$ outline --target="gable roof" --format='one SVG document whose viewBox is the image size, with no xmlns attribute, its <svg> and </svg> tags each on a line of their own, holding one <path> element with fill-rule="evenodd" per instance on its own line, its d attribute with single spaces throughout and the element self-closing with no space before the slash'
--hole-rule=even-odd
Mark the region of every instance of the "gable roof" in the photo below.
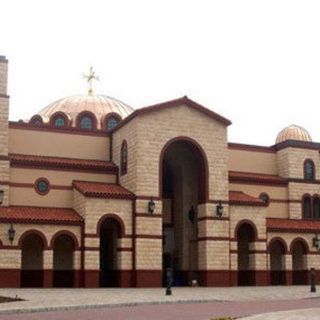
<svg viewBox="0 0 320 320">
<path fill-rule="evenodd" d="M 169 108 L 170 108 L 182 105 L 186 105 L 193 109 L 198 111 L 219 122 L 227 126 L 231 125 L 231 121 L 203 106 L 192 100 L 186 96 L 165 102 L 145 107 L 136 110 L 117 125 L 111 132 L 115 132 L 116 131 L 137 116 L 140 115 Z"/>
</svg>

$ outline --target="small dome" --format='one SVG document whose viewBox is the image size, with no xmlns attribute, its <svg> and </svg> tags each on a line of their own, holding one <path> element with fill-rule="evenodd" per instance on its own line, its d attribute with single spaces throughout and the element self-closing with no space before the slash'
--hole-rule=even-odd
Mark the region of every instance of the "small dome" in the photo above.
<svg viewBox="0 0 320 320">
<path fill-rule="evenodd" d="M 101 124 L 107 114 L 113 113 L 117 114 L 123 119 L 125 118 L 134 111 L 132 108 L 119 100 L 105 95 L 97 95 L 90 94 L 86 95 L 76 95 L 67 97 L 54 102 L 49 105 L 40 111 L 38 114 L 42 119 L 43 123 L 47 123 L 50 121 L 50 117 L 58 112 L 63 112 L 71 120 L 72 126 L 76 126 L 76 118 L 81 112 L 88 111 L 92 112 L 96 116 L 97 120 L 97 128 L 101 130 Z"/>
<path fill-rule="evenodd" d="M 291 125 L 281 130 L 276 139 L 276 144 L 280 143 L 287 140 L 292 140 L 307 141 L 311 142 L 313 140 L 307 130 L 299 126 L 295 125 Z"/>
</svg>

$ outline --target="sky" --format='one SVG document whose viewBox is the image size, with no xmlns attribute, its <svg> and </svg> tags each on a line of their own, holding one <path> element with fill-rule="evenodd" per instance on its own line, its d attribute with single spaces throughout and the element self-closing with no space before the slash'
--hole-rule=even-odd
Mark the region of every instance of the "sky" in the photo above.
<svg viewBox="0 0 320 320">
<path fill-rule="evenodd" d="M 291 124 L 301 125 L 309 131 L 314 141 L 320 142 L 320 129 L 318 123 L 320 117 L 320 1 L 271 0 L 265 1 L 189 0 L 147 0 L 87 0 L 0 0 L 0 55 L 5 55 L 9 60 L 10 120 L 28 119 L 50 103 L 66 96 L 87 92 L 87 85 L 82 76 L 92 65 L 101 80 L 94 84 L 95 92 L 118 98 L 134 108 L 138 108 L 173 99 L 186 95 L 197 102 L 231 120 L 233 124 L 228 128 L 228 141 L 260 145 L 273 145 L 277 134 L 281 129 Z"/>
</svg>

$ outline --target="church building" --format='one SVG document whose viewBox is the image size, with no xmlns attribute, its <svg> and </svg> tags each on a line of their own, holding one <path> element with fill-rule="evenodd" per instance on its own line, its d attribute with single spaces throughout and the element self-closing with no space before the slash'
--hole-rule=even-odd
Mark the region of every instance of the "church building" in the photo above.
<svg viewBox="0 0 320 320">
<path fill-rule="evenodd" d="M 278 285 L 307 284 L 309 280 L 309 268 L 320 266 L 320 161 L 319 157 L 320 143 L 313 142 L 308 132 L 299 126 L 291 125 L 281 131 L 270 147 L 228 142 L 228 131 L 231 121 L 185 96 L 177 99 L 138 109 L 108 96 L 95 94 L 90 86 L 88 94 L 70 96 L 52 103 L 27 120 L 9 121 L 9 97 L 7 91 L 8 60 L 0 55 L 0 287 L 160 287 L 164 285 L 165 269 L 172 268 L 174 286 L 188 286 L 192 283 L 201 286 Z M 87 79 L 91 83 L 95 76 L 91 69 Z"/>
</svg>

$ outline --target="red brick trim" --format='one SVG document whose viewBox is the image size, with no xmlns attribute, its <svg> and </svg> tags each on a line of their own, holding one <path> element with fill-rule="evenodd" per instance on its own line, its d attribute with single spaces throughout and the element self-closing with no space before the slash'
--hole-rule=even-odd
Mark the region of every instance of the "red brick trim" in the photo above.
<svg viewBox="0 0 320 320">
<path fill-rule="evenodd" d="M 315 184 L 319 185 L 320 184 L 320 180 L 310 180 L 299 178 L 289 178 L 287 179 L 288 183 L 294 183 L 311 184 Z"/>
<path fill-rule="evenodd" d="M 145 234 L 147 235 L 141 234 L 137 234 L 136 233 L 135 238 L 140 239 L 161 239 L 162 241 L 163 237 L 162 235 L 151 235 Z"/>
<path fill-rule="evenodd" d="M 40 126 L 32 123 L 28 123 L 20 121 L 19 122 L 9 121 L 9 128 L 12 129 L 29 130 L 36 131 L 49 132 L 65 134 L 81 135 L 90 136 L 105 137 L 109 137 L 110 135 L 109 133 L 102 130 L 86 130 L 82 129 L 80 130 L 76 127 L 66 127 L 64 128 L 54 127 L 49 124 L 44 124 Z"/>
<path fill-rule="evenodd" d="M 161 287 L 162 285 L 162 270 L 136 270 L 136 287 Z"/>
<path fill-rule="evenodd" d="M 288 140 L 287 140 L 272 146 L 276 151 L 279 151 L 288 147 L 297 148 L 313 150 L 320 150 L 320 143 L 318 143 L 307 141 Z"/>
<path fill-rule="evenodd" d="M 179 136 L 172 139 L 168 140 L 162 148 L 159 159 L 159 186 L 158 184 L 159 192 L 159 198 L 162 199 L 162 192 L 163 180 L 162 182 L 163 174 L 163 162 L 165 154 L 168 149 L 173 143 L 178 142 L 186 142 L 196 149 L 199 154 L 200 154 L 200 158 L 202 169 L 201 171 L 203 176 L 199 178 L 201 183 L 200 187 L 202 190 L 201 194 L 205 197 L 203 199 L 199 199 L 200 203 L 207 203 L 209 198 L 209 168 L 207 155 L 201 145 L 195 140 L 189 137 L 185 136 Z"/>
<path fill-rule="evenodd" d="M 36 191 L 35 183 L 23 183 L 11 182 L 7 182 L 1 183 L 0 181 L 0 184 L 7 184 L 12 187 L 23 188 L 34 188 L 36 192 L 42 195 L 44 195 Z M 49 189 L 52 190 L 73 190 L 72 186 L 53 185 L 49 185 Z M 38 180 L 41 178 L 37 179 Z"/>
<path fill-rule="evenodd" d="M 302 228 L 286 228 L 278 227 L 280 228 L 274 227 L 267 227 L 267 232 L 292 233 L 313 233 L 313 234 L 317 232 L 318 231 L 314 229 Z"/>
<path fill-rule="evenodd" d="M 249 254 L 265 254 L 269 252 L 266 250 L 251 250 L 250 249 Z M 238 254 L 238 250 L 230 250 L 230 253 L 233 254 Z"/>
<path fill-rule="evenodd" d="M 258 173 L 249 172 L 235 171 L 229 171 L 229 182 L 232 183 L 236 183 L 238 182 L 242 184 L 256 185 L 277 186 L 285 186 L 288 184 L 288 180 L 275 175 L 264 174 Z"/>
<path fill-rule="evenodd" d="M 163 217 L 162 214 L 157 214 L 141 213 L 136 213 L 136 217 L 140 217 L 151 218 L 161 218 Z"/>
<path fill-rule="evenodd" d="M 230 143 L 232 142 L 228 143 L 228 148 L 232 150 L 239 150 L 257 152 L 272 153 L 276 153 L 274 147 L 262 146 L 257 145 L 253 145 L 238 143 Z"/>
<path fill-rule="evenodd" d="M 123 252 L 130 252 L 134 249 L 130 248 L 121 247 L 116 249 L 118 250 L 116 251 Z"/>
<path fill-rule="evenodd" d="M 0 155 L 0 160 L 3 161 L 1 160 L 6 161 L 10 160 L 9 156 Z"/>
<path fill-rule="evenodd" d="M 99 247 L 95 247 L 85 246 L 84 249 L 86 251 L 100 251 L 100 248 Z"/>
<path fill-rule="evenodd" d="M 136 117 L 145 114 L 156 111 L 164 110 L 164 109 L 182 105 L 186 105 L 198 111 L 203 113 L 209 117 L 227 126 L 231 125 L 231 121 L 210 110 L 199 104 L 193 101 L 186 96 L 184 97 L 158 104 L 136 110 L 123 120 L 123 121 L 110 132 L 114 132 L 118 130 L 127 123 Z"/>
<path fill-rule="evenodd" d="M 85 233 L 84 236 L 86 238 L 99 238 L 99 236 L 100 235 L 96 234 Z"/>
<path fill-rule="evenodd" d="M 24 232 L 20 237 L 18 241 L 18 248 L 21 249 L 22 249 L 23 242 L 27 236 L 32 235 L 34 234 L 39 236 L 41 238 L 43 245 L 43 250 L 47 250 L 49 249 L 47 240 L 45 236 L 41 231 L 33 229 L 32 229 Z"/>
<path fill-rule="evenodd" d="M 229 217 L 219 217 L 209 216 L 206 216 L 198 218 L 198 221 L 205 221 L 209 220 L 208 221 L 212 220 L 217 221 L 215 220 L 219 221 L 221 220 L 222 221 L 228 221 L 230 220 Z"/>
<path fill-rule="evenodd" d="M 48 248 L 52 249 L 54 248 L 54 244 L 56 240 L 59 236 L 66 235 L 70 237 L 73 240 L 74 244 L 74 248 L 75 250 L 79 250 L 80 248 L 78 240 L 74 233 L 71 232 L 67 230 L 61 230 L 57 232 L 52 236 L 50 243 L 50 247 Z"/>
<path fill-rule="evenodd" d="M 228 237 L 198 237 L 197 240 L 197 241 L 201 242 L 199 241 L 228 241 L 231 239 Z"/>
</svg>

